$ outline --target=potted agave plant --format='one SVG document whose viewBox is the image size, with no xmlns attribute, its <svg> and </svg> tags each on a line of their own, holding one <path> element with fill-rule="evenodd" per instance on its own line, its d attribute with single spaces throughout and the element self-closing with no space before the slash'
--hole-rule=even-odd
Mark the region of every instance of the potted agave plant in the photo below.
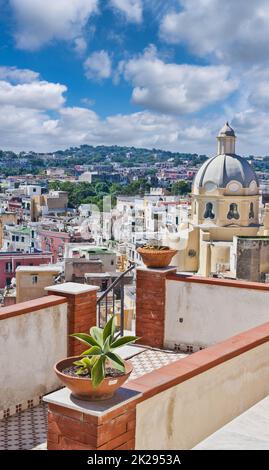
<svg viewBox="0 0 269 470">
<path fill-rule="evenodd" d="M 171 249 L 167 246 L 156 243 L 146 244 L 136 250 L 141 256 L 144 263 L 147 267 L 154 268 L 158 268 L 167 267 L 170 263 L 173 257 L 177 252 L 177 250 Z"/>
<path fill-rule="evenodd" d="M 115 332 L 115 319 L 113 315 L 103 329 L 96 326 L 90 329 L 90 334 L 80 333 L 75 333 L 70 335 L 88 346 L 87 349 L 83 352 L 81 356 L 67 358 L 58 362 L 54 367 L 54 369 L 58 377 L 65 386 L 70 389 L 73 395 L 79 399 L 88 400 L 100 400 L 112 397 L 116 391 L 127 379 L 132 371 L 132 363 L 124 360 L 115 351 L 121 346 L 135 342 L 138 338 L 134 336 L 126 336 L 120 337 L 120 334 Z"/>
</svg>

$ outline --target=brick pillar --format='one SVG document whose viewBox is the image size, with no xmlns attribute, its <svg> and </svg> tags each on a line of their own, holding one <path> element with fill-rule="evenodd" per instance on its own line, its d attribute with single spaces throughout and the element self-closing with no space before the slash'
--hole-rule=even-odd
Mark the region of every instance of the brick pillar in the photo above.
<svg viewBox="0 0 269 470">
<path fill-rule="evenodd" d="M 135 450 L 136 406 L 134 402 L 126 403 L 112 411 L 91 414 L 90 410 L 91 402 L 89 402 L 88 409 L 75 409 L 51 403 L 49 403 L 48 416 L 47 450 Z M 50 394 L 47 401 L 50 399 Z"/>
<path fill-rule="evenodd" d="M 165 312 L 166 280 L 167 275 L 176 272 L 176 268 L 165 268 L 153 269 L 141 267 L 136 270 L 136 335 L 142 338 L 139 343 L 153 347 L 162 348 L 164 344 Z"/>
<path fill-rule="evenodd" d="M 96 305 L 97 297 L 96 295 L 99 288 L 95 286 L 85 285 L 76 283 L 68 282 L 62 284 L 51 286 L 46 288 L 48 295 L 56 295 L 66 297 L 68 304 L 68 334 L 79 332 L 88 333 L 90 328 L 96 325 L 97 321 L 96 314 Z M 75 339 L 68 336 L 68 355 L 73 356 L 80 355 L 87 347 Z"/>
</svg>

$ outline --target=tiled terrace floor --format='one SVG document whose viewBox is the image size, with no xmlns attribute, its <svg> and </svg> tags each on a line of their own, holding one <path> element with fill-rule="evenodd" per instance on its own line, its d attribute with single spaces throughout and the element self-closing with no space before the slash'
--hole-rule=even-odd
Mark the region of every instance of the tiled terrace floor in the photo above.
<svg viewBox="0 0 269 470">
<path fill-rule="evenodd" d="M 46 450 L 47 418 L 47 405 L 44 403 L 36 407 L 22 412 L 0 421 L 0 450 L 25 450 L 29 449 Z M 142 349 L 137 355 L 137 348 L 135 348 L 136 355 L 130 359 L 133 365 L 133 371 L 129 380 L 135 379 L 152 371 L 186 356 L 186 354 L 163 351 L 164 350 Z"/>
</svg>

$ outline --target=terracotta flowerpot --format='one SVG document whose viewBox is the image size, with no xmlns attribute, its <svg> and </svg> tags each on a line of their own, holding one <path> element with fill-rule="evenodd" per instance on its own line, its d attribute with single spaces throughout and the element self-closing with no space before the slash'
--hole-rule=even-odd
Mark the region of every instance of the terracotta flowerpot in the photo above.
<svg viewBox="0 0 269 470">
<path fill-rule="evenodd" d="M 170 263 L 173 257 L 177 252 L 178 251 L 173 249 L 163 250 L 158 250 L 142 248 L 142 247 L 137 249 L 137 251 L 141 256 L 144 263 L 147 267 L 154 268 L 158 268 L 167 267 Z"/>
<path fill-rule="evenodd" d="M 119 387 L 121 387 L 131 374 L 133 367 L 130 361 L 124 361 L 125 365 L 125 374 L 117 377 L 106 377 L 97 388 L 93 388 L 91 379 L 79 376 L 73 377 L 62 373 L 62 370 L 71 366 L 73 362 L 81 359 L 80 355 L 64 359 L 55 364 L 54 370 L 60 380 L 65 386 L 71 390 L 73 396 L 80 399 L 90 401 L 102 400 L 111 398 Z"/>
</svg>

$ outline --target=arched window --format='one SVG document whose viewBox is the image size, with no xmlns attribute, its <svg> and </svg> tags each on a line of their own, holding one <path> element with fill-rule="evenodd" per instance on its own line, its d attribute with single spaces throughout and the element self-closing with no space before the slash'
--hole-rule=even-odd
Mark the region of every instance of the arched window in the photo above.
<svg viewBox="0 0 269 470">
<path fill-rule="evenodd" d="M 249 219 L 253 219 L 254 217 L 254 205 L 252 201 L 250 204 Z"/>
<path fill-rule="evenodd" d="M 211 202 L 207 202 L 209 203 L 206 203 L 206 207 L 204 215 L 204 218 L 207 219 L 207 218 L 214 219 L 215 217 L 215 215 L 213 211 L 213 204 Z"/>
<path fill-rule="evenodd" d="M 229 211 L 227 215 L 227 218 L 230 219 L 234 219 L 238 220 L 240 216 L 238 210 L 238 205 L 236 203 L 232 203 L 231 205 L 230 203 Z"/>
</svg>

